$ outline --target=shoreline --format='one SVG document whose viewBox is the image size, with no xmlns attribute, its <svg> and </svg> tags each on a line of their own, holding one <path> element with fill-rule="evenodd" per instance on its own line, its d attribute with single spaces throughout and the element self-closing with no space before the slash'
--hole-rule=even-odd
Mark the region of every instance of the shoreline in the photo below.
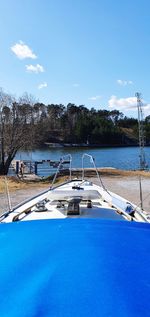
<svg viewBox="0 0 150 317">
<path fill-rule="evenodd" d="M 0 176 L 0 193 L 1 193 L 5 192 L 6 188 L 6 180 L 10 191 L 12 191 L 26 188 L 39 187 L 45 187 L 51 184 L 51 180 L 52 181 L 55 174 L 54 172 L 54 174 L 46 177 L 41 177 L 34 174 L 25 174 L 22 176 L 24 177 L 15 175 L 16 176 Z M 123 170 L 110 167 L 104 167 L 100 168 L 97 168 L 98 174 L 99 172 L 100 177 L 111 177 L 115 179 L 117 178 L 115 177 L 131 177 L 129 178 L 140 177 L 148 179 L 150 179 L 150 171 L 140 170 Z M 95 168 L 84 168 L 84 172 L 85 178 L 96 178 L 96 172 Z M 80 168 L 75 168 L 77 169 L 72 169 L 72 178 L 76 177 L 81 178 L 82 176 L 82 169 Z M 56 180 L 60 182 L 63 179 L 61 178 L 65 178 L 69 177 L 69 173 L 67 168 L 67 170 L 61 171 Z"/>
<path fill-rule="evenodd" d="M 64 143 L 54 142 L 56 143 L 50 142 L 46 142 L 43 144 L 49 147 L 54 149 L 59 148 L 114 148 L 114 147 L 116 148 L 121 147 L 119 148 L 126 147 L 139 147 L 139 142 L 137 139 L 137 143 L 129 144 L 86 144 L 80 143 L 82 144 L 77 144 L 69 143 L 71 144 Z M 145 143 L 145 147 L 149 147 L 150 145 L 148 142 L 146 145 Z M 41 150 L 43 147 L 44 146 L 41 146 Z"/>
</svg>

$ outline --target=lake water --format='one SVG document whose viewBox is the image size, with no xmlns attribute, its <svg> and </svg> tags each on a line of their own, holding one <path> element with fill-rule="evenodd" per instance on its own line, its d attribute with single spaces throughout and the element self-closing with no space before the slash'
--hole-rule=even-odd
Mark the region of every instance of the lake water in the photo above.
<svg viewBox="0 0 150 317">
<path fill-rule="evenodd" d="M 121 148 L 123 147 L 113 148 L 50 148 L 48 146 L 42 149 L 37 149 L 31 152 L 23 151 L 17 153 L 15 159 L 24 160 L 40 161 L 41 160 L 52 160 L 56 161 L 60 160 L 60 158 L 68 153 L 72 155 L 72 166 L 76 168 L 82 167 L 82 155 L 85 153 L 89 154 L 93 156 L 97 167 L 111 167 L 121 169 L 130 170 L 139 169 L 139 147 L 129 147 Z M 145 151 L 146 161 L 150 169 L 150 147 L 145 147 Z M 89 167 L 90 165 L 85 162 L 85 166 Z"/>
</svg>

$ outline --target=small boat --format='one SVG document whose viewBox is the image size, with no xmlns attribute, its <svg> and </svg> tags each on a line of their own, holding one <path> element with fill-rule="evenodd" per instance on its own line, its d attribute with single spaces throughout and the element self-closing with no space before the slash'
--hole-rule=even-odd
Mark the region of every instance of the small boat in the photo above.
<svg viewBox="0 0 150 317">
<path fill-rule="evenodd" d="M 0 258 L 1 268 L 0 272 L 1 292 L 0 316 L 30 317 L 35 316 L 114 316 L 118 317 L 137 316 L 149 316 L 150 306 L 149 296 L 150 288 L 150 230 L 149 219 L 146 213 L 130 202 L 105 188 L 92 157 L 85 153 L 82 158 L 82 179 L 72 178 L 71 169 L 72 159 L 69 154 L 70 167 L 69 180 L 55 187 L 55 182 L 63 163 L 66 157 L 62 158 L 59 165 L 51 186 L 48 190 L 20 204 L 13 209 L 2 214 L 0 229 Z M 94 166 L 100 184 L 97 185 L 85 178 L 84 159 L 89 158 Z"/>
<path fill-rule="evenodd" d="M 82 176 L 80 179 L 76 178 L 72 178 L 72 170 L 71 166 L 72 162 L 72 157 L 68 154 L 69 159 L 67 161 L 66 156 L 61 158 L 60 162 L 58 164 L 56 173 L 53 180 L 52 185 L 48 190 L 20 204 L 11 210 L 3 213 L 0 219 L 2 223 L 11 222 L 16 222 L 32 220 L 49 219 L 59 219 L 71 217 L 86 218 L 95 218 L 115 220 L 122 220 L 141 222 L 150 222 L 147 213 L 142 210 L 137 206 L 118 195 L 106 189 L 99 174 L 93 157 L 85 153 L 82 158 Z M 89 158 L 94 167 L 99 182 L 98 186 L 85 178 L 84 160 Z M 68 181 L 55 187 L 56 178 L 61 170 L 64 163 L 69 163 L 69 170 L 70 172 Z"/>
</svg>

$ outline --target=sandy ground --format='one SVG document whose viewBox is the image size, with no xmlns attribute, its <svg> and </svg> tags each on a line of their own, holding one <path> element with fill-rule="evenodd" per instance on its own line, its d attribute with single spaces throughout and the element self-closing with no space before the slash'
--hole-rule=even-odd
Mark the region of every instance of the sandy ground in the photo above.
<svg viewBox="0 0 150 317">
<path fill-rule="evenodd" d="M 114 175 L 110 176 L 106 175 L 107 176 L 102 176 L 102 180 L 104 184 L 107 189 L 116 193 L 122 196 L 128 200 L 129 200 L 137 205 L 140 205 L 139 184 L 139 177 L 134 175 L 130 176 L 122 176 L 118 175 L 114 176 Z M 47 189 L 48 189 L 49 185 L 43 184 L 38 184 L 38 183 L 36 183 L 33 188 L 32 184 L 26 186 L 26 188 L 22 189 L 17 189 L 13 191 L 10 192 L 10 196 L 11 202 L 12 207 L 16 206 L 19 203 Z M 143 201 L 143 205 L 144 209 L 150 212 L 150 177 L 142 177 L 142 183 Z M 2 193 L 0 195 L 0 214 L 4 211 L 8 210 L 8 200 L 6 194 Z M 98 184 L 98 179 L 94 177 L 90 177 L 91 180 L 97 184 Z"/>
</svg>

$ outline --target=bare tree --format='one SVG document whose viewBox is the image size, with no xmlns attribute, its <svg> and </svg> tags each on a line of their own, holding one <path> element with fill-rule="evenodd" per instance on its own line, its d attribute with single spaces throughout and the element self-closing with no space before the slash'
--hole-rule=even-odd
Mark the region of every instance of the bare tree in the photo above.
<svg viewBox="0 0 150 317">
<path fill-rule="evenodd" d="M 0 175 L 5 175 L 8 173 L 9 167 L 17 152 L 19 149 L 27 147 L 31 147 L 33 140 L 34 136 L 34 132 L 32 124 L 33 112 L 33 105 L 28 95 L 25 96 L 17 102 L 15 98 L 9 94 L 6 94 L 1 88 L 0 93 Z"/>
</svg>

